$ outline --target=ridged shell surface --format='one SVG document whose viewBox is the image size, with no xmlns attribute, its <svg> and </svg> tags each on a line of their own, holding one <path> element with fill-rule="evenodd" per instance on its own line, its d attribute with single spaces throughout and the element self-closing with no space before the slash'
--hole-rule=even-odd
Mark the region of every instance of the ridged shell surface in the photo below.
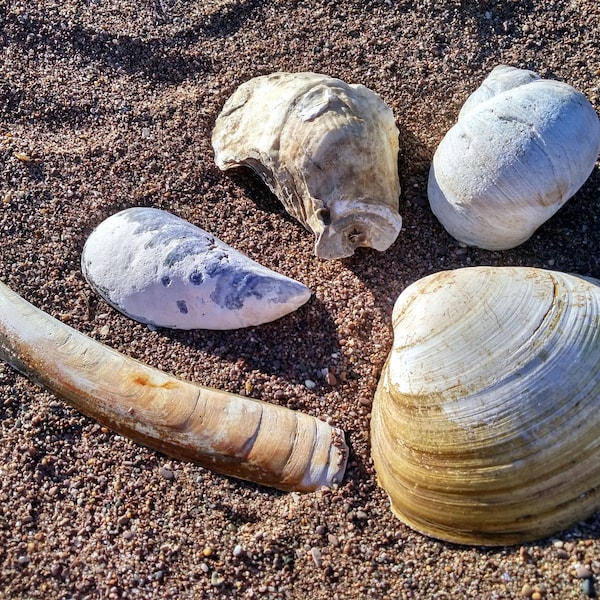
<svg viewBox="0 0 600 600">
<path fill-rule="evenodd" d="M 593 107 L 584 95 L 565 83 L 541 78 L 534 72 L 502 65 L 494 69 L 479 88 L 466 101 L 455 124 L 444 137 L 435 153 L 429 175 L 428 194 L 432 210 L 441 223 L 454 238 L 469 245 L 491 250 L 509 249 L 524 242 L 571 197 L 576 193 L 592 172 L 600 151 L 600 121 Z"/>
<path fill-rule="evenodd" d="M 428 535 L 457 543 L 496 545 L 518 543 L 550 535 L 600 510 L 600 281 L 529 267 L 475 267 L 437 273 L 415 282 L 399 296 L 393 311 L 394 343 L 377 388 L 372 413 L 371 434 L 372 452 L 379 483 L 388 492 L 393 510 L 403 522 Z"/>
<path fill-rule="evenodd" d="M 398 174 L 398 131 L 392 111 L 378 95 L 362 85 L 350 85 L 338 79 L 314 73 L 279 73 L 254 78 L 241 85 L 225 104 L 216 122 L 212 138 L 216 163 L 222 170 L 244 165 L 256 171 L 285 206 L 286 211 L 316 235 L 315 255 L 328 259 L 351 256 L 357 247 L 364 246 L 384 251 L 397 239 L 402 221 L 398 212 L 400 189 Z"/>
<path fill-rule="evenodd" d="M 72 406 L 122 435 L 179 460 L 191 461 L 217 472 L 283 490 L 310 492 L 342 481 L 348 454 L 343 431 L 307 414 L 281 406 L 218 390 L 180 379 L 122 354 L 90 338 L 30 304 L 0 281 L 0 358 L 37 383 L 69 402 Z"/>
<path fill-rule="evenodd" d="M 91 287 L 111 305 L 133 319 L 153 326 L 178 329 L 208 329 L 221 330 L 252 326 L 275 320 L 297 309 L 310 298 L 310 290 L 301 283 L 277 273 L 257 263 L 200 228 L 168 212 L 152 208 L 136 207 L 119 212 L 102 222 L 89 236 L 82 253 L 82 270 Z"/>
</svg>

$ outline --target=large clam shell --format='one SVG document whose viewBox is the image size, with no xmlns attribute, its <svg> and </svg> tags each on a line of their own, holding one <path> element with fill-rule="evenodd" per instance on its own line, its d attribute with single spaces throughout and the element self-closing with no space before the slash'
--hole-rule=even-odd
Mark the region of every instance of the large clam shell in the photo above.
<svg viewBox="0 0 600 600">
<path fill-rule="evenodd" d="M 244 165 L 256 171 L 285 206 L 286 210 L 316 236 L 315 255 L 328 259 L 352 256 L 356 247 L 363 246 L 385 251 L 397 238 L 402 222 L 398 210 L 400 187 L 398 175 L 398 132 L 392 111 L 377 94 L 362 85 L 349 85 L 338 79 L 315 73 L 287 73 L 280 72 L 252 79 L 241 85 L 227 101 L 216 121 L 212 139 L 217 164 L 222 170 Z"/>
<path fill-rule="evenodd" d="M 86 336 L 35 307 L 0 282 L 0 358 L 19 371 L 63 398 L 80 411 L 125 436 L 177 459 L 195 462 L 213 471 L 286 491 L 311 491 L 340 482 L 345 470 L 348 450 L 341 430 L 305 413 L 217 390 L 182 380 L 130 358 Z"/>
<path fill-rule="evenodd" d="M 300 307 L 310 298 L 311 291 L 299 282 L 270 270 L 198 227 L 168 212 L 153 208 L 137 207 L 124 210 L 106 219 L 88 237 L 82 253 L 82 271 L 90 286 L 115 308 L 133 319 L 158 327 L 181 329 L 210 329 L 219 330 L 253 326 L 277 319 Z"/>
<path fill-rule="evenodd" d="M 476 91 L 466 101 L 455 124 L 444 137 L 435 153 L 429 175 L 428 194 L 432 211 L 451 235 L 466 244 L 492 250 L 510 249 L 524 242 L 571 197 L 575 194 L 592 172 L 600 150 L 600 121 L 593 107 L 583 94 L 565 83 L 542 79 L 534 72 L 502 65 L 495 68 Z"/>
<path fill-rule="evenodd" d="M 412 284 L 399 296 L 393 311 L 394 343 L 380 380 L 373 405 L 371 431 L 373 458 L 380 485 L 388 492 L 393 510 L 403 522 L 426 534 L 458 543 L 493 545 L 517 543 L 547 536 L 591 515 L 600 505 L 600 281 L 535 268 L 519 267 L 475 267 L 435 273 Z"/>
</svg>

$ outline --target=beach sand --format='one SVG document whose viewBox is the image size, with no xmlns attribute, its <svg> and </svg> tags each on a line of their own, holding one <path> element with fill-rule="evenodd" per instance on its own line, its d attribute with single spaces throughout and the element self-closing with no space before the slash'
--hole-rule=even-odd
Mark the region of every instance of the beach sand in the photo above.
<svg viewBox="0 0 600 600">
<path fill-rule="evenodd" d="M 580 191 L 525 244 L 501 253 L 461 247 L 442 227 L 427 206 L 426 180 L 433 151 L 453 123 L 464 100 L 498 63 L 528 68 L 577 87 L 600 111 L 600 6 L 597 0 L 459 1 L 299 1 L 65 0 L 0 0 L 0 279 L 30 302 L 79 330 L 128 355 L 183 378 L 310 413 L 345 429 L 351 451 L 346 477 L 338 487 L 307 494 L 283 493 L 221 476 L 148 450 L 98 425 L 2 363 L 0 367 L 0 599 L 167 598 L 416 599 L 587 598 L 600 586 L 600 514 L 540 542 L 498 548 L 464 547 L 430 539 L 405 527 L 390 511 L 386 494 L 377 485 L 369 449 L 369 417 L 374 391 L 392 341 L 391 310 L 404 287 L 432 272 L 472 265 L 528 265 L 600 277 L 600 173 L 597 167 Z M 360 248 L 351 259 L 325 261 L 313 256 L 313 235 L 286 214 L 281 204 L 249 169 L 222 174 L 215 165 L 210 140 L 214 122 L 228 96 L 245 80 L 276 71 L 314 71 L 371 87 L 393 110 L 399 127 L 402 233 L 386 253 Z M 92 292 L 80 272 L 80 253 L 91 230 L 112 213 L 137 204 L 165 209 L 201 227 L 266 266 L 301 281 L 314 292 L 310 302 L 291 315 L 260 327 L 233 331 L 152 331 L 116 312 Z"/>
</svg>

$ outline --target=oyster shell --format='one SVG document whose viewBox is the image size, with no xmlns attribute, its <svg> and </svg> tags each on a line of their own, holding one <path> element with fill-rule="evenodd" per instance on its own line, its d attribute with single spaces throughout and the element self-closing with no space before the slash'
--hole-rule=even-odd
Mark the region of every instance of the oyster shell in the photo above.
<svg viewBox="0 0 600 600">
<path fill-rule="evenodd" d="M 384 251 L 397 239 L 402 223 L 398 210 L 400 187 L 398 175 L 398 132 L 392 111 L 376 93 L 361 85 L 349 85 L 338 79 L 314 73 L 278 73 L 252 79 L 240 86 L 225 104 L 216 122 L 212 138 L 216 163 L 222 170 L 244 165 L 256 171 L 282 203 L 288 212 L 316 235 L 315 254 L 328 260 L 352 255 L 357 247 L 364 246 Z"/>
<path fill-rule="evenodd" d="M 277 319 L 303 305 L 310 297 L 311 291 L 301 283 L 270 270 L 230 247 L 205 231 L 174 215 L 154 208 L 137 207 L 124 210 L 106 219 L 91 233 L 83 249 L 81 262 L 83 273 L 91 287 L 117 310 L 138 321 L 159 327 L 182 329 L 231 329 L 256 325 Z"/>
<path fill-rule="evenodd" d="M 547 536 L 591 515 L 600 505 L 600 281 L 529 267 L 475 267 L 442 272 L 425 277 L 405 289 L 396 302 L 393 313 L 394 343 L 377 388 L 372 412 L 371 437 L 373 458 L 380 485 L 388 492 L 393 510 L 402 521 L 419 531 L 451 542 L 491 545 L 513 544 Z"/>
<path fill-rule="evenodd" d="M 342 481 L 348 452 L 342 431 L 308 414 L 182 380 L 130 358 L 88 337 L 33 306 L 0 282 L 0 358 L 22 373 L 66 400 L 77 409 L 124 436 L 179 460 L 191 461 L 216 472 L 286 491 L 311 491 Z"/>
<path fill-rule="evenodd" d="M 476 91 L 468 98 L 460 112 L 457 123 L 446 134 L 435 153 L 429 175 L 428 192 L 431 209 L 450 235 L 466 244 L 492 250 L 510 249 L 524 242 L 571 197 L 575 194 L 592 172 L 600 150 L 600 121 L 593 107 L 583 94 L 565 83 L 542 79 L 534 72 L 502 65 L 495 68 Z"/>
</svg>

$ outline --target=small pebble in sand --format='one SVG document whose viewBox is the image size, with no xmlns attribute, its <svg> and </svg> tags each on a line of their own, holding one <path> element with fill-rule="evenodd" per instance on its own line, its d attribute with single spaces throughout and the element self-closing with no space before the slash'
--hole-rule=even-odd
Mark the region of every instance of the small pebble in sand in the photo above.
<svg viewBox="0 0 600 600">
<path fill-rule="evenodd" d="M 593 580 L 591 578 L 587 578 L 585 579 L 584 579 L 581 585 L 581 589 L 584 594 L 589 597 L 596 597 L 596 595 L 593 584 Z"/>
<path fill-rule="evenodd" d="M 322 565 L 322 556 L 321 551 L 320 549 L 316 547 L 312 547 L 310 551 L 311 556 L 316 566 L 320 568 Z"/>
<path fill-rule="evenodd" d="M 527 583 L 525 583 L 522 588 L 521 591 L 521 596 L 529 598 L 533 593 L 533 589 L 531 585 Z"/>
<path fill-rule="evenodd" d="M 592 573 L 589 568 L 583 565 L 575 565 L 575 577 L 579 579 L 585 579 L 590 578 L 592 577 Z"/>
<path fill-rule="evenodd" d="M 166 480 L 171 481 L 175 479 L 175 473 L 171 470 L 165 467 L 160 467 L 159 470 L 159 475 Z"/>
</svg>

